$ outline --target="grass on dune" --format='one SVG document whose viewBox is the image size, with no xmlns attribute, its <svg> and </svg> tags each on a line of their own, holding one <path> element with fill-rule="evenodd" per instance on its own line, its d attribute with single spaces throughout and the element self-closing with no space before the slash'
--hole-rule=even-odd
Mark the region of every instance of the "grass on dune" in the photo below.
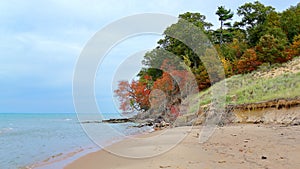
<svg viewBox="0 0 300 169">
<path fill-rule="evenodd" d="M 227 91 L 226 96 L 223 96 L 226 105 L 232 104 L 234 105 L 259 102 L 271 100 L 281 98 L 294 98 L 300 96 L 300 72 L 294 73 L 283 73 L 277 76 L 273 77 L 265 77 L 253 76 L 258 73 L 256 72 L 248 74 L 234 76 L 216 84 L 208 89 L 199 93 L 191 98 L 196 105 L 191 105 L 189 112 L 192 113 L 197 109 L 199 102 L 201 106 L 211 103 L 213 90 L 225 89 L 224 81 L 226 85 Z M 265 72 L 266 70 L 260 72 Z"/>
</svg>

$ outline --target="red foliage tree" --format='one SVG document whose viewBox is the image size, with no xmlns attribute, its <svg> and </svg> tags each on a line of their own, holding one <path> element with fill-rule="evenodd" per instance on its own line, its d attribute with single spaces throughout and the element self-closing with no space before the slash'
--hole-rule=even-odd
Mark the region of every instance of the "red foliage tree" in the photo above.
<svg viewBox="0 0 300 169">
<path fill-rule="evenodd" d="M 133 81 L 130 83 L 126 81 L 120 81 L 118 85 L 118 89 L 114 91 L 116 97 L 117 96 L 120 103 L 120 109 L 125 112 L 126 111 L 131 111 L 135 110 L 140 111 L 145 111 L 149 109 L 151 105 L 149 99 L 151 91 L 156 90 L 162 91 L 165 95 L 157 96 L 152 93 L 152 99 L 151 103 L 156 105 L 159 107 L 162 103 L 162 99 L 166 99 L 166 108 L 159 111 L 170 111 L 172 106 L 179 104 L 178 102 L 174 103 L 173 104 L 172 100 L 181 100 L 179 99 L 173 99 L 175 98 L 187 95 L 191 87 L 196 87 L 186 82 L 190 80 L 186 70 L 179 69 L 174 66 L 176 64 L 169 64 L 169 60 L 164 60 L 162 65 L 161 70 L 164 70 L 162 76 L 153 82 L 153 78 L 146 74 L 141 77 L 138 81 Z M 180 92 L 182 92 L 180 96 Z"/>
<path fill-rule="evenodd" d="M 255 50 L 251 49 L 248 49 L 243 55 L 241 59 L 238 61 L 236 66 L 238 71 L 238 73 L 248 73 L 252 71 L 258 69 L 256 68 L 262 64 L 263 63 L 259 61 L 257 56 Z"/>
<path fill-rule="evenodd" d="M 174 86 L 172 77 L 167 73 L 165 72 L 164 71 L 162 77 L 156 80 L 153 85 L 153 89 L 157 89 L 161 90 L 165 93 L 169 95 L 170 95 L 175 88 L 175 86 Z"/>
<path fill-rule="evenodd" d="M 133 111 L 134 109 L 139 111 L 143 111 L 147 110 L 150 106 L 149 97 L 151 90 L 147 88 L 147 84 L 146 82 L 138 81 L 132 81 L 129 85 L 129 82 L 125 81 L 120 81 L 118 85 L 118 89 L 114 91 L 115 95 L 117 96 L 120 103 L 120 109 L 125 112 L 126 111 Z"/>
<path fill-rule="evenodd" d="M 131 105 L 130 107 L 131 99 L 133 99 L 133 91 L 128 81 L 120 81 L 118 84 L 118 90 L 117 88 L 114 92 L 116 97 L 117 95 L 120 104 L 119 108 L 123 111 L 131 111 L 132 109 Z"/>
<path fill-rule="evenodd" d="M 132 96 L 134 100 L 132 100 L 131 105 L 132 106 L 137 110 L 141 111 L 145 111 L 149 109 L 150 106 L 149 97 L 151 91 L 147 86 L 147 82 L 138 81 L 134 81 L 131 83 L 131 87 L 133 90 L 133 94 Z"/>
<path fill-rule="evenodd" d="M 158 89 L 160 89 L 170 95 L 173 95 L 178 94 L 179 91 L 185 89 L 183 90 L 187 90 L 188 81 L 191 80 L 195 80 L 191 78 L 195 76 L 190 74 L 185 70 L 183 68 L 180 64 L 175 61 L 170 61 L 169 59 L 165 59 L 161 67 L 161 70 L 164 70 L 162 77 L 158 79 L 154 82 L 153 88 Z M 180 91 L 183 92 L 185 91 Z"/>
</svg>

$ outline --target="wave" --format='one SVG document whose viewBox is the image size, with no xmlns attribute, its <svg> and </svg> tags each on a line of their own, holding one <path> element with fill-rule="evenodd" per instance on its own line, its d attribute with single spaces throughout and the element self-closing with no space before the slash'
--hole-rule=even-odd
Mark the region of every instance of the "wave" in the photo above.
<svg viewBox="0 0 300 169">
<path fill-rule="evenodd" d="M 34 169 L 32 168 L 41 169 L 48 169 L 57 168 L 61 168 L 64 166 L 65 166 L 71 162 L 76 160 L 83 156 L 92 152 L 95 152 L 99 150 L 99 148 L 97 147 L 88 147 L 82 148 L 82 147 L 72 151 L 64 153 L 59 153 L 51 156 L 42 161 L 25 167 L 25 168 Z"/>
<path fill-rule="evenodd" d="M 72 121 L 74 119 L 67 118 L 65 119 L 63 120 L 65 121 Z"/>
<path fill-rule="evenodd" d="M 10 132 L 14 129 L 10 127 L 5 127 L 0 129 L 0 134 L 2 134 Z"/>
</svg>

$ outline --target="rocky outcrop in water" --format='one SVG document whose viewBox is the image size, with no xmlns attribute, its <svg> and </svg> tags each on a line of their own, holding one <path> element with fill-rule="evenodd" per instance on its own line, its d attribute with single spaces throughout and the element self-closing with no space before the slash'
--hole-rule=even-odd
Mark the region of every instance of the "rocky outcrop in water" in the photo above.
<svg viewBox="0 0 300 169">
<path fill-rule="evenodd" d="M 135 122 L 134 119 L 130 118 L 115 118 L 117 119 L 112 119 L 102 120 L 103 123 L 122 123 Z"/>
</svg>

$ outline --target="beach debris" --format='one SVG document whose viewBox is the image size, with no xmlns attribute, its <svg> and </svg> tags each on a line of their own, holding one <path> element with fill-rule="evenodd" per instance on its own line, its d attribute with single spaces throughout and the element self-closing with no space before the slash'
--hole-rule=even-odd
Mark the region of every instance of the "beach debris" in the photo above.
<svg viewBox="0 0 300 169">
<path fill-rule="evenodd" d="M 159 116 L 159 117 L 155 119 L 154 124 L 154 129 L 157 130 L 163 129 L 171 125 L 169 124 L 171 123 L 167 123 L 164 119 L 163 117 Z"/>
<path fill-rule="evenodd" d="M 159 123 L 155 123 L 154 125 L 154 129 L 157 130 L 163 129 L 169 126 L 170 126 L 170 124 L 164 121 L 163 121 Z"/>
<path fill-rule="evenodd" d="M 131 126 L 129 127 L 134 127 L 141 128 L 147 126 L 153 126 L 154 125 L 153 120 L 151 121 L 152 120 L 148 120 L 143 122 L 142 122 L 137 125 Z"/>
<path fill-rule="evenodd" d="M 192 164 L 198 164 L 200 162 L 196 161 L 190 161 L 187 163 Z"/>
<path fill-rule="evenodd" d="M 244 142 L 247 143 L 251 140 L 248 138 L 249 139 L 245 139 Z"/>
<path fill-rule="evenodd" d="M 268 158 L 266 156 L 262 156 L 261 159 L 263 159 L 263 160 Z"/>
<path fill-rule="evenodd" d="M 218 161 L 218 163 L 226 163 L 226 161 L 224 160 L 220 160 L 222 161 Z"/>
<path fill-rule="evenodd" d="M 162 166 L 161 164 L 160 168 L 169 168 L 172 167 L 168 165 L 166 166 Z"/>
</svg>

